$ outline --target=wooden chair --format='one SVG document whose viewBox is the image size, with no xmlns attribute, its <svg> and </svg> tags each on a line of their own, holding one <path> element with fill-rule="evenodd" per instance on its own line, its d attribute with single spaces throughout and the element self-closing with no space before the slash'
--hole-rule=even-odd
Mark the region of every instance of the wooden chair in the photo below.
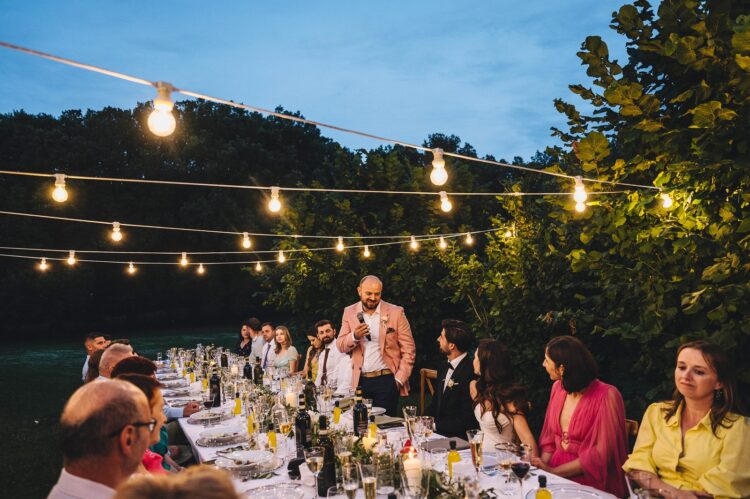
<svg viewBox="0 0 750 499">
<path fill-rule="evenodd" d="M 639 424 L 638 421 L 629 419 L 625 419 L 627 435 L 630 438 L 636 439 L 639 428 Z"/>
<path fill-rule="evenodd" d="M 431 369 L 422 368 L 420 371 L 420 415 L 424 415 L 425 403 L 425 386 L 429 391 L 430 395 L 434 395 L 435 390 L 431 380 L 437 379 L 437 370 Z"/>
</svg>

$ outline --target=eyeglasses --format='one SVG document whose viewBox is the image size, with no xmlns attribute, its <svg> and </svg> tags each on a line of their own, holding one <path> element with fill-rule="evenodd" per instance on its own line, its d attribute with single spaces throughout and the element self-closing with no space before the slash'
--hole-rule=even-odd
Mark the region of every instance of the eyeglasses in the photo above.
<svg viewBox="0 0 750 499">
<path fill-rule="evenodd" d="M 152 418 L 149 422 L 136 422 L 127 424 L 123 426 L 117 430 L 106 436 L 109 438 L 115 437 L 121 433 L 127 426 L 142 427 L 148 427 L 149 432 L 153 432 L 156 426 L 157 422 L 156 418 Z"/>
</svg>

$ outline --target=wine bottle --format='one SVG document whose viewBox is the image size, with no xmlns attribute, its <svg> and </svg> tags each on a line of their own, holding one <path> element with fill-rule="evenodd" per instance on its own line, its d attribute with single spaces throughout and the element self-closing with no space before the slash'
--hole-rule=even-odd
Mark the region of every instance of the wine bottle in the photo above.
<svg viewBox="0 0 750 499">
<path fill-rule="evenodd" d="M 268 447 L 275 452 L 277 448 L 277 437 L 274 425 L 272 422 L 269 422 L 267 426 L 267 431 Z"/>
<path fill-rule="evenodd" d="M 235 392 L 235 405 L 233 413 L 238 416 L 242 413 L 242 406 L 239 392 Z"/>
<path fill-rule="evenodd" d="M 263 378 L 264 372 L 261 366 L 260 356 L 256 356 L 256 363 L 253 369 L 253 378 L 254 384 L 259 385 L 263 385 Z"/>
<path fill-rule="evenodd" d="M 228 368 L 228 357 L 225 351 L 222 351 L 220 358 L 220 364 L 221 368 Z"/>
<path fill-rule="evenodd" d="M 372 439 L 376 439 L 377 437 L 377 430 L 378 430 L 377 426 L 375 422 L 375 416 L 370 414 L 369 418 L 368 433 L 368 437 Z"/>
<path fill-rule="evenodd" d="M 249 358 L 245 363 L 244 367 L 243 368 L 243 377 L 246 379 L 252 380 L 253 372 L 253 365 L 249 362 Z"/>
<path fill-rule="evenodd" d="M 295 421 L 295 438 L 298 458 L 304 458 L 304 450 L 312 446 L 312 424 L 311 419 L 305 407 L 305 398 L 303 394 L 299 394 L 299 409 Z"/>
<path fill-rule="evenodd" d="M 334 448 L 332 441 L 329 435 L 328 423 L 326 416 L 321 415 L 318 422 L 319 426 L 317 446 L 322 447 L 324 451 L 323 454 L 323 466 L 318 476 L 317 487 L 319 496 L 324 497 L 327 495 L 328 488 L 336 484 L 336 468 Z"/>
<path fill-rule="evenodd" d="M 305 397 L 306 405 L 310 410 L 317 412 L 316 388 L 314 383 L 312 379 L 312 369 L 308 369 L 307 378 L 303 392 Z"/>
<path fill-rule="evenodd" d="M 220 407 L 222 404 L 222 398 L 221 379 L 216 371 L 214 370 L 210 378 L 209 383 L 210 396 L 212 401 L 212 407 Z"/>
<path fill-rule="evenodd" d="M 361 386 L 358 386 L 355 393 L 355 403 L 352 411 L 354 434 L 359 437 L 364 437 L 367 435 L 368 427 L 368 411 L 362 400 L 362 390 Z"/>
<path fill-rule="evenodd" d="M 544 475 L 539 475 L 538 479 L 539 487 L 535 493 L 535 499 L 552 499 L 552 494 L 550 490 L 546 488 L 547 486 L 547 477 Z"/>
<path fill-rule="evenodd" d="M 341 415 L 340 401 L 336 400 L 338 401 L 335 401 L 335 404 L 333 412 L 333 420 L 334 424 L 339 424 Z"/>
</svg>

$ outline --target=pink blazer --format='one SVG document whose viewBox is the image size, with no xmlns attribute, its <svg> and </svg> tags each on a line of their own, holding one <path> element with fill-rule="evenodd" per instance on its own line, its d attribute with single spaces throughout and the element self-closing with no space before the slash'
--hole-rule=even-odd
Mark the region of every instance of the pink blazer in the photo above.
<svg viewBox="0 0 750 499">
<path fill-rule="evenodd" d="M 380 309 L 380 316 L 379 343 L 381 355 L 385 363 L 399 380 L 404 383 L 400 391 L 401 396 L 409 395 L 409 379 L 414 365 L 416 348 L 408 320 L 405 315 L 403 307 L 391 304 L 381 300 Z M 339 335 L 337 339 L 337 346 L 340 351 L 346 353 L 352 352 L 352 386 L 357 388 L 364 358 L 364 349 L 361 343 L 368 340 L 363 338 L 359 341 L 355 340 L 352 332 L 359 324 L 356 314 L 362 310 L 361 301 L 344 308 Z"/>
</svg>

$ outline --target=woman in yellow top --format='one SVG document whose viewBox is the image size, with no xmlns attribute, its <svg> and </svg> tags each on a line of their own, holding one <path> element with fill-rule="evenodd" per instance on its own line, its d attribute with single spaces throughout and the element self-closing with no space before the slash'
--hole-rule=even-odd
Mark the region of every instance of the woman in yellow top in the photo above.
<svg viewBox="0 0 750 499">
<path fill-rule="evenodd" d="M 679 347 L 674 377 L 676 388 L 672 401 L 653 404 L 646 410 L 633 452 L 622 468 L 642 487 L 654 491 L 667 498 L 737 498 L 750 496 L 750 418 L 743 416 L 738 397 L 736 380 L 732 365 L 727 357 L 717 346 L 705 341 L 694 341 Z"/>
</svg>

